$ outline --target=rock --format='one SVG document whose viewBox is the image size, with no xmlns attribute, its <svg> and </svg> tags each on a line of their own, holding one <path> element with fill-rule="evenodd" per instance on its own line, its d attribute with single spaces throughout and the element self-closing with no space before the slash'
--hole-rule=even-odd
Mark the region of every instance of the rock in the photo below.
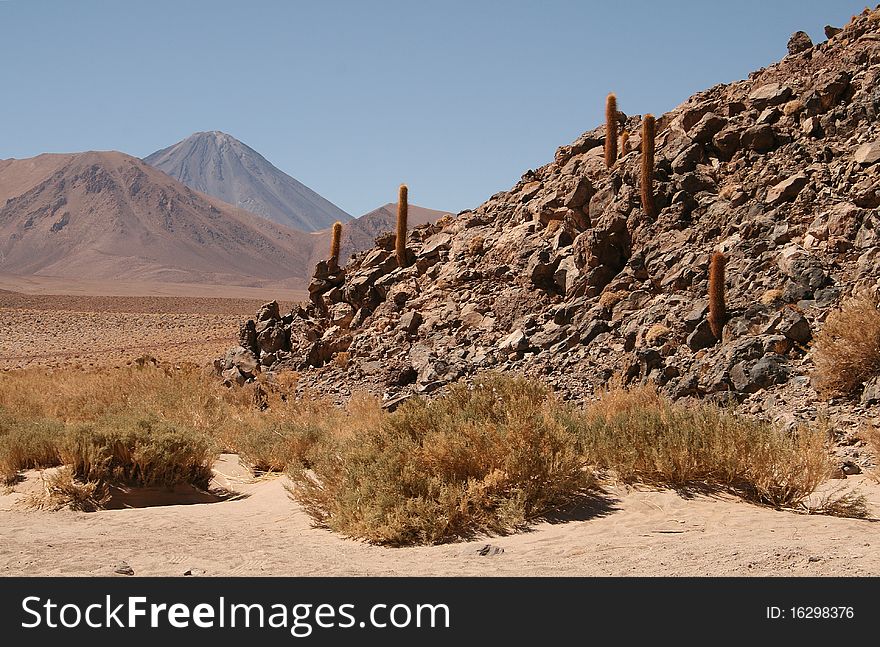
<svg viewBox="0 0 880 647">
<path fill-rule="evenodd" d="M 762 86 L 753 91 L 749 96 L 749 100 L 755 108 L 762 110 L 767 107 L 784 103 L 792 94 L 791 88 L 775 83 L 771 83 Z"/>
<path fill-rule="evenodd" d="M 335 326 L 339 326 L 343 328 L 348 328 L 353 320 L 354 319 L 355 311 L 353 307 L 347 303 L 337 303 L 329 308 L 328 316 L 331 324 Z"/>
<path fill-rule="evenodd" d="M 759 152 L 766 152 L 772 150 L 776 144 L 776 138 L 772 127 L 766 123 L 748 128 L 740 134 L 740 143 L 742 147 Z"/>
<path fill-rule="evenodd" d="M 776 384 L 780 384 L 786 382 L 789 376 L 789 371 L 784 358 L 776 355 L 767 355 L 752 364 L 745 362 L 740 362 L 734 365 L 730 372 L 730 377 L 735 390 L 742 393 L 752 393 Z"/>
<path fill-rule="evenodd" d="M 732 128 L 728 128 L 721 131 L 714 136 L 712 140 L 713 144 L 724 159 L 730 159 L 737 150 L 739 150 L 741 138 L 740 132 Z M 772 127 L 771 132 L 772 135 Z"/>
<path fill-rule="evenodd" d="M 494 556 L 499 555 L 504 553 L 504 548 L 496 546 L 489 544 L 485 544 L 476 551 L 477 556 Z"/>
<path fill-rule="evenodd" d="M 696 351 L 713 346 L 717 343 L 717 340 L 712 332 L 708 320 L 703 319 L 688 336 L 686 340 L 686 344 L 692 351 Z"/>
<path fill-rule="evenodd" d="M 866 382 L 862 393 L 860 401 L 863 406 L 872 406 L 880 404 L 880 377 L 876 377 Z"/>
<path fill-rule="evenodd" d="M 787 44 L 787 47 L 789 55 L 795 55 L 803 52 L 812 49 L 813 44 L 808 34 L 802 31 L 797 31 L 792 34 Z"/>
<path fill-rule="evenodd" d="M 240 370 L 236 367 L 231 367 L 233 368 L 226 369 L 221 372 L 221 376 L 224 380 L 224 382 L 227 386 L 231 386 L 233 383 L 239 386 L 243 386 L 248 380 L 246 376 L 242 374 Z"/>
<path fill-rule="evenodd" d="M 880 161 L 880 138 L 872 142 L 866 143 L 862 145 L 858 148 L 852 158 L 858 163 L 862 165 L 872 165 Z"/>
<path fill-rule="evenodd" d="M 777 184 L 769 189 L 765 198 L 765 203 L 775 206 L 785 201 L 794 199 L 803 188 L 808 184 L 809 180 L 806 175 L 798 174 L 788 178 Z"/>
<path fill-rule="evenodd" d="M 257 334 L 257 345 L 261 353 L 272 353 L 281 350 L 289 350 L 288 338 L 283 325 L 269 325 Z"/>
<path fill-rule="evenodd" d="M 790 245 L 780 252 L 777 259 L 777 265 L 783 273 L 798 283 L 813 291 L 823 286 L 827 280 L 827 275 L 818 259 L 796 245 Z"/>
<path fill-rule="evenodd" d="M 583 205 L 588 203 L 593 193 L 593 183 L 586 177 L 578 177 L 569 191 L 563 198 L 563 206 L 572 209 L 580 209 Z"/>
<path fill-rule="evenodd" d="M 705 144 L 711 141 L 715 135 L 725 127 L 727 123 L 726 119 L 711 112 L 704 115 L 694 126 L 688 133 L 691 139 L 698 144 Z"/>
<path fill-rule="evenodd" d="M 556 291 L 555 273 L 561 260 L 560 256 L 551 256 L 547 250 L 539 250 L 532 258 L 527 267 L 526 272 L 529 277 L 532 284 L 539 289 L 550 291 Z"/>
<path fill-rule="evenodd" d="M 824 25 L 824 33 L 827 39 L 831 39 L 843 30 L 840 28 L 829 25 Z"/>
<path fill-rule="evenodd" d="M 693 144 L 681 152 L 672 162 L 672 168 L 675 173 L 686 173 L 693 170 L 704 158 L 704 153 L 702 147 L 698 144 Z"/>
<path fill-rule="evenodd" d="M 453 237 L 447 233 L 440 232 L 432 236 L 425 241 L 418 256 L 419 259 L 432 258 L 438 258 L 442 252 L 449 251 Z"/>
<path fill-rule="evenodd" d="M 414 335 L 423 320 L 422 316 L 418 311 L 411 310 L 402 316 L 399 322 L 399 327 L 409 335 Z"/>
<path fill-rule="evenodd" d="M 497 344 L 497 348 L 502 351 L 509 352 L 515 352 L 522 351 L 528 348 L 528 339 L 523 330 L 517 329 L 504 338 Z"/>
<path fill-rule="evenodd" d="M 224 369 L 237 369 L 240 373 L 246 377 L 254 377 L 258 371 L 259 363 L 255 354 L 249 349 L 241 347 L 235 347 L 227 351 L 224 362 Z"/>
<path fill-rule="evenodd" d="M 132 576 L 136 573 L 131 566 L 126 562 L 122 560 L 114 569 L 114 573 L 128 576 Z"/>
<path fill-rule="evenodd" d="M 812 334 L 809 322 L 803 315 L 792 308 L 785 308 L 782 313 L 780 322 L 775 326 L 776 331 L 792 341 L 801 344 L 807 344 L 812 338 Z"/>
<path fill-rule="evenodd" d="M 280 320 L 279 305 L 277 301 L 272 301 L 262 306 L 258 312 L 256 320 L 260 322 L 271 320 Z"/>
<path fill-rule="evenodd" d="M 592 318 L 586 321 L 579 329 L 580 344 L 587 345 L 589 344 L 600 335 L 611 330 L 605 320 Z"/>
<path fill-rule="evenodd" d="M 857 475 L 862 473 L 861 469 L 855 462 L 848 460 L 842 463 L 840 467 L 841 471 L 847 476 L 852 475 Z"/>
<path fill-rule="evenodd" d="M 249 350 L 254 353 L 258 352 L 256 327 L 254 320 L 248 320 L 248 321 L 240 325 L 238 338 L 240 346 Z"/>
</svg>

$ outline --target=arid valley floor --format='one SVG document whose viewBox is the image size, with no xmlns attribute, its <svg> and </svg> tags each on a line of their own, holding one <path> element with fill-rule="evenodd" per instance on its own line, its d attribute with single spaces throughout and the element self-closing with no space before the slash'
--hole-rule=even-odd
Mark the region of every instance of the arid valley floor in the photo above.
<svg viewBox="0 0 880 647">
<path fill-rule="evenodd" d="M 374 546 L 314 527 L 302 507 L 287 494 L 288 478 L 280 475 L 256 477 L 232 454 L 224 454 L 215 466 L 213 486 L 234 493 L 231 499 L 215 500 L 189 492 L 153 490 L 122 498 L 122 508 L 88 512 L 34 510 L 27 506 L 28 497 L 43 487 L 39 470 L 26 471 L 22 481 L 0 492 L 0 575 L 114 575 L 120 564 L 128 564 L 137 575 L 563 575 L 646 575 L 695 576 L 800 575 L 851 576 L 880 574 L 877 521 L 880 516 L 880 484 L 865 475 L 827 482 L 816 496 L 837 488 L 856 489 L 868 497 L 871 519 L 847 519 L 766 509 L 726 495 L 683 495 L 669 490 L 633 489 L 611 484 L 582 508 L 561 513 L 559 520 L 538 523 L 525 532 L 429 547 L 390 548 Z M 229 347 L 238 322 L 255 310 L 264 294 L 253 292 L 253 298 L 224 299 L 207 296 L 61 296 L 0 291 L 0 313 L 5 333 L 0 344 L 0 366 L 5 370 L 80 366 L 91 369 L 124 364 L 146 353 L 168 362 L 206 363 Z"/>
<path fill-rule="evenodd" d="M 221 575 L 244 576 L 341 576 L 345 575 L 432 576 L 859 576 L 880 574 L 877 512 L 880 508 L 880 487 L 865 477 L 847 478 L 846 487 L 859 487 L 869 499 L 874 519 L 860 520 L 774 511 L 729 497 L 683 496 L 671 491 L 631 490 L 610 486 L 602 498 L 557 523 L 542 522 L 526 532 L 500 537 L 480 537 L 471 541 L 429 547 L 385 548 L 343 538 L 326 530 L 314 528 L 302 508 L 288 497 L 284 477 L 253 479 L 233 455 L 224 455 L 216 466 L 217 482 L 245 495 L 241 500 L 109 510 L 92 513 L 26 511 L 18 507 L 30 491 L 41 486 L 39 476 L 34 471 L 10 493 L 0 496 L 0 523 L 4 537 L 0 551 L 0 575 L 112 576 L 122 561 L 143 576 Z"/>
</svg>

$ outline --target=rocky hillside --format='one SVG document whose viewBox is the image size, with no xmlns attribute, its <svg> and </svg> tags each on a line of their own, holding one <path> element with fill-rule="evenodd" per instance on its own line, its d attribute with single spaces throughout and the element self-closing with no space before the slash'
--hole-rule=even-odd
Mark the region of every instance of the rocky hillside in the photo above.
<svg viewBox="0 0 880 647">
<path fill-rule="evenodd" d="M 196 133 L 178 143 L 149 155 L 143 160 L 191 188 L 258 215 L 278 224 L 309 232 L 325 229 L 338 220 L 344 222 L 351 220 L 351 216 L 300 182 L 281 171 L 252 149 L 228 134 L 217 131 Z"/>
<path fill-rule="evenodd" d="M 257 286 L 267 282 L 288 287 L 304 286 L 311 250 L 310 235 L 280 226 L 192 190 L 136 158 L 117 152 L 91 152 L 72 154 L 48 154 L 25 160 L 3 160 L 0 166 L 0 272 L 18 275 L 34 275 L 96 280 L 129 280 Z"/>
<path fill-rule="evenodd" d="M 878 418 L 874 400 L 820 403 L 811 384 L 811 340 L 831 310 L 858 286 L 880 287 L 880 11 L 866 11 L 840 30 L 827 28 L 828 40 L 814 46 L 802 31 L 792 38 L 786 58 L 736 83 L 718 85 L 696 95 L 657 120 L 655 187 L 658 216 L 647 217 L 639 200 L 640 116 L 617 115 L 630 136 L 630 151 L 609 170 L 603 162 L 604 125 L 559 148 L 551 163 L 525 173 L 515 186 L 458 217 L 410 231 L 411 265 L 398 268 L 390 235 L 335 274 L 321 264 L 311 287 L 312 302 L 284 315 L 271 303 L 240 329 L 241 343 L 216 365 L 227 379 L 242 382 L 260 371 L 298 370 L 302 387 L 345 397 L 358 388 L 375 392 L 390 406 L 415 393 L 428 394 L 482 369 L 515 370 L 545 379 L 565 398 L 586 399 L 615 378 L 625 383 L 653 380 L 669 397 L 707 397 L 786 424 L 828 415 L 844 446 L 861 420 Z M 727 255 L 727 298 L 729 318 L 719 341 L 707 323 L 707 278 L 710 255 L 718 249 Z M 848 457 L 863 461 L 856 446 L 840 449 Z"/>
</svg>

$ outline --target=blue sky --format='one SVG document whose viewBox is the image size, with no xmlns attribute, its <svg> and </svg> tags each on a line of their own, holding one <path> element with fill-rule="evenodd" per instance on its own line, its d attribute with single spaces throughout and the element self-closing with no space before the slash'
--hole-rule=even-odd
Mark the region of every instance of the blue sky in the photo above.
<svg viewBox="0 0 880 647">
<path fill-rule="evenodd" d="M 0 0 L 0 158 L 25 158 L 44 152 L 118 150 L 141 157 L 198 131 L 222 129 L 246 143 L 279 167 L 356 216 L 396 198 L 398 184 L 407 182 L 413 204 L 452 211 L 475 207 L 493 193 L 511 187 L 524 171 L 550 161 L 556 148 L 601 123 L 606 93 L 616 91 L 620 109 L 628 114 L 661 113 L 713 84 L 737 80 L 785 55 L 788 36 L 799 28 L 821 42 L 825 23 L 840 26 L 865 7 L 865 0 L 607 1 L 544 0 L 540 2 L 460 0 L 437 2 L 214 0 Z"/>
</svg>

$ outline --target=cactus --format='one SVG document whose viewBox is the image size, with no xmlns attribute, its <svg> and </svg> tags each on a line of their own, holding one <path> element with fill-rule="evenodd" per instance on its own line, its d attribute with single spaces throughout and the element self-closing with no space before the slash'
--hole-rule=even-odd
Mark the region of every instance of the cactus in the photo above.
<svg viewBox="0 0 880 647">
<path fill-rule="evenodd" d="M 396 236 L 396 254 L 398 265 L 404 268 L 407 264 L 407 258 L 406 239 L 407 233 L 408 201 L 408 189 L 406 185 L 402 184 L 399 189 L 399 193 Z"/>
<path fill-rule="evenodd" d="M 330 264 L 334 269 L 339 267 L 340 248 L 341 244 L 342 223 L 338 221 L 333 224 L 332 231 L 330 254 Z"/>
<path fill-rule="evenodd" d="M 618 135 L 617 130 L 617 107 L 616 96 L 613 92 L 607 96 L 606 103 L 606 121 L 605 144 L 605 163 L 608 168 L 612 167 L 617 159 L 617 139 Z"/>
<path fill-rule="evenodd" d="M 641 165 L 641 199 L 644 212 L 650 217 L 656 217 L 656 209 L 654 200 L 653 181 L 656 125 L 654 115 L 648 114 L 643 118 L 641 145 L 642 152 Z"/>
<path fill-rule="evenodd" d="M 711 258 L 709 273 L 709 311 L 708 320 L 712 333 L 720 341 L 727 315 L 725 300 L 725 267 L 727 260 L 724 254 L 720 252 L 714 252 Z"/>
<path fill-rule="evenodd" d="M 620 152 L 621 156 L 626 156 L 629 152 L 629 134 L 627 130 L 623 130 L 620 137 Z"/>
</svg>

